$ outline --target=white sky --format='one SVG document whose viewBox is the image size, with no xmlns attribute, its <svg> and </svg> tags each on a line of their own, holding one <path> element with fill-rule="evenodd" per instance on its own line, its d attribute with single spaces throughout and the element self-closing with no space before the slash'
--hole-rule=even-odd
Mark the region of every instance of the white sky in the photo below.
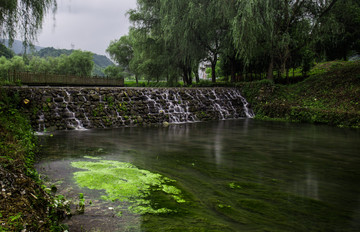
<svg viewBox="0 0 360 232">
<path fill-rule="evenodd" d="M 130 23 L 126 14 L 128 10 L 136 8 L 136 0 L 57 0 L 58 8 L 55 16 L 51 13 L 45 18 L 42 31 L 38 34 L 38 41 L 33 44 L 43 47 L 52 47 L 60 49 L 79 49 L 93 52 L 98 54 L 105 55 L 105 51 L 111 41 L 119 38 L 123 35 L 127 34 L 129 29 Z"/>
</svg>

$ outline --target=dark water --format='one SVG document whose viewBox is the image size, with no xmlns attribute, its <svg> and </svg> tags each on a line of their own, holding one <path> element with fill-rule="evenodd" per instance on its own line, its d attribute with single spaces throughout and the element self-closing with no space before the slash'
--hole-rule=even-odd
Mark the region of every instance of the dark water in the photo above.
<svg viewBox="0 0 360 232">
<path fill-rule="evenodd" d="M 84 193 L 87 204 L 85 214 L 72 217 L 68 222 L 71 231 L 360 231 L 360 131 L 304 124 L 292 124 L 245 119 L 241 120 L 175 125 L 165 128 L 127 128 L 117 129 L 58 132 L 52 136 L 40 136 L 43 146 L 44 155 L 37 165 L 37 170 L 60 188 L 58 193 L 73 198 L 80 192 Z M 96 156 L 106 160 L 113 160 L 131 163 L 142 169 L 161 174 L 174 180 L 186 199 L 186 203 L 178 204 L 178 212 L 167 215 L 135 215 L 126 212 L 120 217 L 114 214 L 114 208 L 125 203 L 100 200 L 103 191 L 77 187 L 72 173 L 79 170 L 71 167 L 71 162 L 84 160 L 86 155 Z"/>
</svg>

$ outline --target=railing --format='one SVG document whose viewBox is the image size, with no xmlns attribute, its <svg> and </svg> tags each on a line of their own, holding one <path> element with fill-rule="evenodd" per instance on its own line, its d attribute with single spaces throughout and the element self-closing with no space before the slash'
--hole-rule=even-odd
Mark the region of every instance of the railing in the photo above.
<svg viewBox="0 0 360 232">
<path fill-rule="evenodd" d="M 9 83 L 20 83 L 24 85 L 28 85 L 35 86 L 39 85 L 60 86 L 116 86 L 120 87 L 124 86 L 124 79 L 122 78 L 95 77 L 86 77 L 65 75 L 61 75 L 42 73 L 19 72 L 15 71 L 9 71 L 7 79 Z"/>
</svg>

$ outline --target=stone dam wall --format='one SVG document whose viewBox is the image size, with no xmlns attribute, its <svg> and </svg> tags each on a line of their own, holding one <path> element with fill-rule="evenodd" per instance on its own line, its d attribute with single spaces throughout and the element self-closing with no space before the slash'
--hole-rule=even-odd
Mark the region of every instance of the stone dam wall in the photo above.
<svg viewBox="0 0 360 232">
<path fill-rule="evenodd" d="M 239 89 L 233 88 L 122 88 L 104 87 L 98 88 L 92 87 L 14 87 L 5 89 L 9 95 L 18 98 L 22 107 L 24 112 L 30 117 L 33 128 L 37 131 L 46 131 L 80 129 L 99 128 L 112 128 L 130 126 L 160 124 L 194 122 L 213 120 L 235 119 L 245 117 L 252 117 L 253 114 L 246 101 L 242 96 Z"/>
</svg>

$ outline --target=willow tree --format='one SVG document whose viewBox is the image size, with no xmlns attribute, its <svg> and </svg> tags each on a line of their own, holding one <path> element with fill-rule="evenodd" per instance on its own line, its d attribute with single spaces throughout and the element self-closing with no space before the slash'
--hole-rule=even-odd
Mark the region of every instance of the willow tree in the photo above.
<svg viewBox="0 0 360 232">
<path fill-rule="evenodd" d="M 119 38 L 121 39 L 111 41 L 106 51 L 110 56 L 118 65 L 117 67 L 111 67 L 106 71 L 114 77 L 114 73 L 119 73 L 120 68 L 122 70 L 128 73 L 133 73 L 130 67 L 130 63 L 134 56 L 133 42 L 129 35 L 125 35 L 121 37 Z M 137 75 L 135 75 L 136 79 L 136 84 L 138 84 L 138 79 Z"/>
<path fill-rule="evenodd" d="M 188 85 L 192 84 L 192 73 L 198 74 L 198 66 L 201 61 L 207 61 L 211 63 L 212 71 L 212 82 L 216 81 L 215 70 L 219 54 L 223 52 L 225 47 L 229 48 L 228 41 L 230 31 L 229 20 L 226 13 L 222 8 L 223 2 L 214 0 L 200 0 L 182 1 L 160 0 L 153 1 L 143 0 L 138 0 L 138 6 L 136 10 L 130 11 L 130 20 L 134 23 L 134 27 L 139 31 L 143 31 L 147 35 L 148 39 L 144 44 L 143 49 L 147 50 L 143 57 L 153 57 L 154 60 L 170 67 L 176 66 L 182 73 L 184 83 Z M 165 73 L 169 74 L 170 70 Z"/>
<path fill-rule="evenodd" d="M 282 1 L 274 0 L 236 0 L 236 9 L 234 17 L 231 24 L 232 28 L 235 47 L 237 48 L 239 56 L 245 60 L 249 65 L 250 61 L 258 56 L 267 57 L 268 63 L 268 79 L 273 79 L 273 73 L 274 63 L 277 59 L 281 72 L 285 70 L 287 62 L 291 55 L 291 52 L 305 46 L 308 42 L 314 38 L 315 32 L 321 25 L 321 18 L 328 13 L 338 0 L 286 0 Z"/>
<path fill-rule="evenodd" d="M 148 79 L 149 81 L 154 78 L 158 81 L 165 78 L 168 79 L 169 71 L 177 63 L 173 59 L 172 54 L 174 54 L 170 44 L 165 44 L 163 31 L 161 27 L 160 2 L 156 1 L 138 0 L 138 4 L 137 8 L 128 12 L 130 20 L 133 24 L 130 30 L 130 37 L 132 38 L 133 56 L 129 64 L 132 71 L 142 75 Z"/>
<path fill-rule="evenodd" d="M 131 62 L 132 66 L 136 66 L 137 71 L 148 78 L 155 78 L 157 79 L 166 77 L 168 81 L 174 79 L 173 77 L 180 74 L 179 69 L 183 75 L 184 84 L 191 84 L 191 63 L 192 57 L 181 46 L 177 46 L 177 41 L 173 37 L 169 35 L 164 25 L 165 20 L 164 15 L 163 3 L 161 0 L 157 1 L 138 0 L 138 5 L 136 9 L 129 11 L 130 20 L 133 24 L 131 29 L 136 39 L 136 43 L 134 43 L 134 56 Z M 168 39 L 170 37 L 173 39 Z"/>
<path fill-rule="evenodd" d="M 109 52 L 110 57 L 114 60 L 120 65 L 127 69 L 129 69 L 129 64 L 131 60 L 133 57 L 133 46 L 130 38 L 129 35 L 126 35 L 119 38 L 121 39 L 112 41 L 106 51 L 108 54 Z"/>
<path fill-rule="evenodd" d="M 193 10 L 191 6 L 194 1 L 182 1 L 160 0 L 160 5 L 161 27 L 163 31 L 164 39 L 165 43 L 172 49 L 171 56 L 172 61 L 175 62 L 181 71 L 184 83 L 190 85 L 192 82 L 192 71 L 195 63 L 199 61 L 198 57 L 201 52 L 199 44 L 197 44 L 196 35 L 194 31 L 196 27 L 195 20 L 189 16 Z"/>
<path fill-rule="evenodd" d="M 29 0 L 7 0 L 3 1 L 0 1 L 0 37 L 4 38 L 8 38 L 11 45 L 15 37 L 18 37 L 22 39 L 24 44 L 26 47 L 34 41 L 38 32 L 41 29 L 44 17 L 50 11 L 55 12 L 57 7 L 56 0 L 35 0 L 37 1 Z"/>
<path fill-rule="evenodd" d="M 186 69 L 189 70 L 191 66 L 198 67 L 198 63 L 201 61 L 207 61 L 211 63 L 212 71 L 212 81 L 216 82 L 215 70 L 218 58 L 223 46 L 223 40 L 226 34 L 229 30 L 228 21 L 224 11 L 221 10 L 222 1 L 210 0 L 173 1 L 169 0 L 161 0 L 161 6 L 162 26 L 164 30 L 165 39 L 167 43 L 173 43 L 179 50 L 179 54 L 184 62 L 184 75 L 186 75 Z"/>
<path fill-rule="evenodd" d="M 322 20 L 327 22 L 328 27 L 321 31 L 321 32 L 327 36 L 324 36 L 317 41 L 316 47 L 317 51 L 327 59 L 332 60 L 340 59 L 347 60 L 349 55 L 353 52 L 360 53 L 360 1 L 356 0 L 339 0 L 334 6 L 330 13 Z"/>
<path fill-rule="evenodd" d="M 217 61 L 220 54 L 225 52 L 226 48 L 232 45 L 231 41 L 228 40 L 229 30 L 230 27 L 227 12 L 222 10 L 222 5 L 225 4 L 221 1 L 213 0 L 197 0 L 199 4 L 199 11 L 201 12 L 201 16 L 197 18 L 198 30 L 196 33 L 198 37 L 199 42 L 206 54 L 205 59 L 211 63 L 212 75 L 212 82 L 216 82 L 216 78 L 215 73 Z M 194 17 L 196 17 L 196 10 L 194 10 Z"/>
</svg>

